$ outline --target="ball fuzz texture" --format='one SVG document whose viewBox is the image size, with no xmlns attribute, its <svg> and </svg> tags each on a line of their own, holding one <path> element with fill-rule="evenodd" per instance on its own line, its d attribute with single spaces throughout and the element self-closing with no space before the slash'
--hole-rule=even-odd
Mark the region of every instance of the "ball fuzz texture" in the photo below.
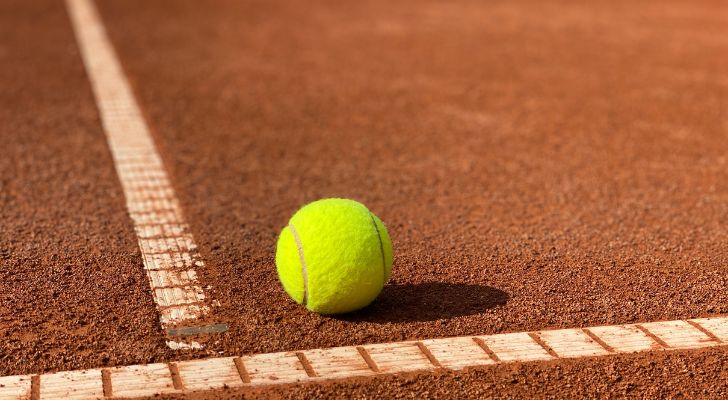
<svg viewBox="0 0 728 400">
<path fill-rule="evenodd" d="M 281 233 L 277 243 L 276 260 L 278 275 L 284 289 L 297 303 L 305 305 L 308 310 L 323 314 L 335 314 L 351 312 L 367 306 L 378 296 L 390 275 L 393 258 L 392 244 L 384 224 L 362 204 L 352 200 L 331 198 L 315 201 L 305 206 L 295 213 Z"/>
</svg>

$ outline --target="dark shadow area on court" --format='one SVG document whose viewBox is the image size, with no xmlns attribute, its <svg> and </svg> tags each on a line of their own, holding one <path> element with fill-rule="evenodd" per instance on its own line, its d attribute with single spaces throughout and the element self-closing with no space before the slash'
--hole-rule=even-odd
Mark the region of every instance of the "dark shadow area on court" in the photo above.
<svg viewBox="0 0 728 400">
<path fill-rule="evenodd" d="M 497 306 L 505 305 L 510 296 L 505 292 L 492 287 L 481 285 L 437 282 L 414 284 L 392 284 L 385 286 L 379 297 L 369 306 L 356 312 L 335 317 L 342 320 L 354 322 L 375 322 L 380 323 L 403 322 L 424 322 L 476 314 Z"/>
</svg>

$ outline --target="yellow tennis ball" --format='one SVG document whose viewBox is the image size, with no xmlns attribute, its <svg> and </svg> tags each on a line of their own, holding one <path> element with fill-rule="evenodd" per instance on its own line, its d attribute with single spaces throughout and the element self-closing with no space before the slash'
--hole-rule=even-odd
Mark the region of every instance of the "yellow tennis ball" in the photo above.
<svg viewBox="0 0 728 400">
<path fill-rule="evenodd" d="M 284 289 L 297 303 L 302 304 L 311 311 L 323 314 L 336 314 L 354 311 L 367 306 L 378 296 L 390 275 L 393 259 L 392 245 L 384 224 L 362 204 L 352 200 L 332 198 L 315 201 L 305 206 L 295 213 L 281 233 L 277 242 L 276 261 L 278 275 Z"/>
</svg>

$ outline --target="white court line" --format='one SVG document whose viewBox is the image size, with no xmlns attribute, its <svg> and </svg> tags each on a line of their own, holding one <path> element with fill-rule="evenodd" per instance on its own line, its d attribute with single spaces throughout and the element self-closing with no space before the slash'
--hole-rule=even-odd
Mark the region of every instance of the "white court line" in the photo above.
<svg viewBox="0 0 728 400">
<path fill-rule="evenodd" d="M 39 392 L 39 399 L 52 399 L 61 396 L 66 399 L 105 398 L 126 397 L 145 397 L 167 394 L 240 387 L 315 382 L 390 374 L 420 372 L 446 369 L 457 370 L 518 362 L 540 362 L 571 358 L 591 358 L 608 355 L 703 348 L 728 345 L 728 317 L 722 317 L 596 327 L 582 329 L 566 329 L 478 336 L 471 336 L 412 341 L 241 356 L 64 372 L 48 374 L 0 377 L 0 400 L 29 398 L 33 391 Z M 110 377 L 105 382 L 103 375 Z"/>
<path fill-rule="evenodd" d="M 146 272 L 159 313 L 162 327 L 166 329 L 179 323 L 197 319 L 208 311 L 205 294 L 197 279 L 195 268 L 205 266 L 198 254 L 196 245 L 149 131 L 134 96 L 95 8 L 91 0 L 67 0 L 67 5 L 82 56 L 95 96 L 106 136 L 126 200 L 128 211 L 133 221 Z"/>
</svg>

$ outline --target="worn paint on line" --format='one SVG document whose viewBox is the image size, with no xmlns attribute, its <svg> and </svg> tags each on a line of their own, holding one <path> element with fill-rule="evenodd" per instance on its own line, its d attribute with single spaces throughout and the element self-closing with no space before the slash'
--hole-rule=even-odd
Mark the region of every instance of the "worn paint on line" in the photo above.
<svg viewBox="0 0 728 400">
<path fill-rule="evenodd" d="M 171 328 L 166 331 L 169 336 L 189 336 L 205 334 L 216 333 L 220 333 L 224 332 L 228 330 L 228 324 L 214 324 L 212 325 Z"/>
</svg>

